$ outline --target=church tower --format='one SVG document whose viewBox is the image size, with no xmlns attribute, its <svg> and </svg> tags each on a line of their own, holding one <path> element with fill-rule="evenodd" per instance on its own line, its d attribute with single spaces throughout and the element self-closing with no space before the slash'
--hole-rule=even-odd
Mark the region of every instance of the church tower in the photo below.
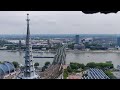
<svg viewBox="0 0 120 90">
<path fill-rule="evenodd" d="M 29 18 L 29 14 L 27 14 L 27 20 L 26 18 L 27 24 L 27 32 L 26 41 L 26 45 L 25 58 L 25 67 L 24 72 L 22 76 L 22 77 L 19 78 L 23 79 L 36 79 L 40 77 L 35 73 L 35 70 L 33 62 L 32 48 L 30 34 L 29 23 L 30 19 Z"/>
</svg>

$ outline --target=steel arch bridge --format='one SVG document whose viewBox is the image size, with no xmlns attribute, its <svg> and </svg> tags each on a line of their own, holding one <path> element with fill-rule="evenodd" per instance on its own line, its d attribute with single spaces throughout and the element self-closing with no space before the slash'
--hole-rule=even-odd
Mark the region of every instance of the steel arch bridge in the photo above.
<svg viewBox="0 0 120 90">
<path fill-rule="evenodd" d="M 66 44 L 65 44 L 61 47 L 57 49 L 56 55 L 55 55 L 53 60 L 52 65 L 43 72 L 40 72 L 39 75 L 41 79 L 63 79 L 63 65 L 67 64 L 66 63 L 66 59 L 65 61 L 66 55 L 66 53 L 65 48 L 69 45 L 67 44 L 72 44 L 70 43 Z"/>
</svg>

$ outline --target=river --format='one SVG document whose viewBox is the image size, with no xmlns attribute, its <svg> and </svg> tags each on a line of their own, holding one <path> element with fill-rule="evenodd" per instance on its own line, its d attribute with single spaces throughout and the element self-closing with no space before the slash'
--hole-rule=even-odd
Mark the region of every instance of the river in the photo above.
<svg viewBox="0 0 120 90">
<path fill-rule="evenodd" d="M 116 68 L 117 65 L 120 65 L 120 52 L 66 52 L 67 54 L 66 59 L 66 63 L 69 64 L 70 62 L 74 62 L 83 63 L 85 64 L 89 62 L 101 62 L 112 61 L 112 62 Z M 0 50 L 0 60 L 1 62 L 6 61 L 11 61 L 9 62 L 15 61 L 20 62 L 18 63 L 24 64 L 24 59 L 25 53 L 23 52 L 9 52 L 5 50 Z M 35 62 L 39 62 L 40 66 L 43 66 L 46 61 L 48 61 L 52 62 L 53 60 L 53 58 L 33 58 L 34 62 L 35 64 Z M 35 55 L 42 56 L 54 56 L 55 54 L 56 53 L 52 53 L 48 52 L 50 53 L 46 52 L 48 53 L 33 53 L 33 56 L 37 56 Z"/>
</svg>

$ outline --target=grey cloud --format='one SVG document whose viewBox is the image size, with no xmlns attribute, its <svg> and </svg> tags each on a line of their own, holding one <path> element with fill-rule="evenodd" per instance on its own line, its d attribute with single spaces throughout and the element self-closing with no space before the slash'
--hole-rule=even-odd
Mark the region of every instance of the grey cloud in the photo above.
<svg viewBox="0 0 120 90">
<path fill-rule="evenodd" d="M 0 34 L 21 34 L 26 33 L 26 23 L 25 18 L 26 20 L 26 14 L 29 13 L 30 15 L 30 29 L 32 34 L 77 34 L 75 33 L 84 34 L 104 34 L 102 33 L 109 34 L 119 34 L 120 32 L 120 12 L 119 12 L 116 14 L 112 13 L 104 15 L 106 14 L 102 14 L 98 13 L 92 14 L 85 14 L 80 11 L 0 11 Z"/>
</svg>

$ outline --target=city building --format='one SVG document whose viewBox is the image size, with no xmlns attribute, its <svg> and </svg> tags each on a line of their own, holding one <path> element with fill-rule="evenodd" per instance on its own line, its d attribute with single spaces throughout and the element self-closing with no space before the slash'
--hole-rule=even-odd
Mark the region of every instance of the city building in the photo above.
<svg viewBox="0 0 120 90">
<path fill-rule="evenodd" d="M 79 41 L 79 35 L 76 35 L 75 38 L 75 43 L 78 44 L 79 44 L 80 39 Z"/>
<path fill-rule="evenodd" d="M 35 79 L 39 78 L 39 76 L 35 71 L 33 60 L 32 51 L 31 39 L 30 36 L 29 23 L 30 20 L 28 16 L 30 14 L 27 14 L 27 20 L 26 18 L 27 24 L 27 31 L 26 42 L 26 46 L 25 59 L 25 68 L 23 73 L 19 74 L 17 78 L 20 79 Z"/>
<path fill-rule="evenodd" d="M 0 45 L 0 50 L 6 50 L 7 48 L 7 46 L 3 46 L 2 48 Z"/>
<path fill-rule="evenodd" d="M 117 70 L 119 70 L 120 72 L 120 65 L 117 65 Z"/>
<path fill-rule="evenodd" d="M 74 49 L 83 50 L 85 50 L 85 45 L 82 43 L 78 44 L 74 44 Z"/>
<path fill-rule="evenodd" d="M 50 44 L 50 40 L 48 38 L 47 42 L 48 46 Z"/>
<path fill-rule="evenodd" d="M 85 43 L 92 43 L 93 42 L 93 38 L 84 38 L 80 40 L 82 41 L 80 42 Z"/>
<path fill-rule="evenodd" d="M 117 40 L 117 46 L 119 46 L 120 48 L 120 37 L 118 37 Z"/>
</svg>

